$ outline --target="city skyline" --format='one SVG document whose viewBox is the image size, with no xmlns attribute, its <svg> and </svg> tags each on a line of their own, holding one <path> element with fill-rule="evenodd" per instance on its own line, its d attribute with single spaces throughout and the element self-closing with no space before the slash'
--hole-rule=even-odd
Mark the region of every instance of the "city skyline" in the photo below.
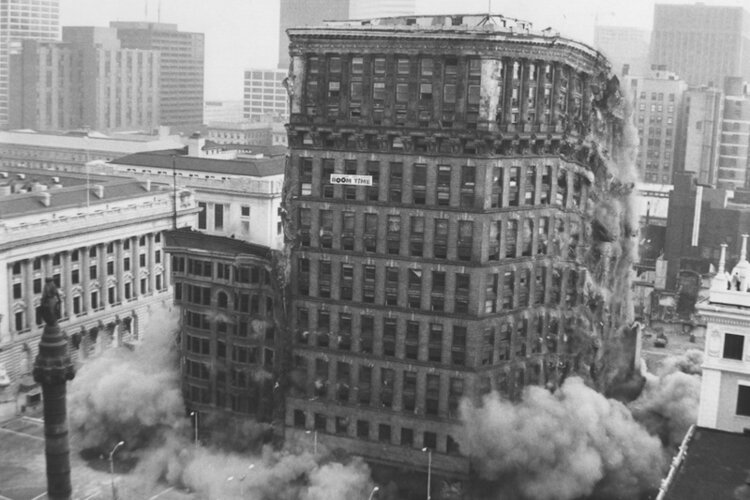
<svg viewBox="0 0 750 500">
<path fill-rule="evenodd" d="M 242 98 L 244 70 L 251 68 L 275 68 L 277 64 L 279 5 L 278 0 L 219 0 L 210 4 L 196 0 L 145 0 L 125 3 L 112 0 L 61 0 L 60 15 L 60 26 L 106 26 L 111 21 L 155 21 L 160 18 L 161 22 L 177 24 L 180 30 L 203 32 L 206 36 L 206 83 L 204 99 L 209 100 L 230 100 Z M 530 0 L 521 4 L 502 0 L 416 0 L 416 14 L 474 13 L 487 11 L 490 5 L 493 13 L 530 20 L 538 30 L 550 26 L 564 35 L 592 45 L 594 23 L 650 28 L 655 0 L 586 0 L 564 3 L 548 0 Z M 705 0 L 706 5 L 743 5 L 741 0 Z M 680 0 L 669 0 L 661 3 L 691 4 L 696 2 Z"/>
</svg>

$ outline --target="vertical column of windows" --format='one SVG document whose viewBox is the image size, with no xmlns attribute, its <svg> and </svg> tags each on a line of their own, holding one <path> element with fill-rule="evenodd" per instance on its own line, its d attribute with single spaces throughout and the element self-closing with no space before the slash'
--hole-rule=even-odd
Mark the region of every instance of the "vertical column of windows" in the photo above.
<svg viewBox="0 0 750 500">
<path fill-rule="evenodd" d="M 415 309 L 421 309 L 422 287 L 422 279 L 423 273 L 422 269 L 409 268 L 407 272 L 408 276 L 408 284 L 407 297 L 408 307 Z"/>
<path fill-rule="evenodd" d="M 335 160 L 332 158 L 322 158 L 321 160 L 320 193 L 323 198 L 334 198 L 334 186 L 331 182 L 331 175 L 334 174 L 335 168 Z"/>
<path fill-rule="evenodd" d="M 400 253 L 401 233 L 401 215 L 387 215 L 387 224 L 386 243 L 387 253 L 391 255 L 397 255 Z"/>
<path fill-rule="evenodd" d="M 378 125 L 382 124 L 384 117 L 385 109 L 386 87 L 386 58 L 383 56 L 376 56 L 372 58 L 372 108 L 372 118 L 373 124 Z"/>
<path fill-rule="evenodd" d="M 402 203 L 403 175 L 403 164 L 399 162 L 391 162 L 389 166 L 389 184 L 388 201 L 392 203 Z"/>
<path fill-rule="evenodd" d="M 443 78 L 442 101 L 442 108 L 441 125 L 445 128 L 452 128 L 455 120 L 457 93 L 457 80 L 458 60 L 454 57 L 446 57 L 443 61 Z"/>
<path fill-rule="evenodd" d="M 466 103 L 466 128 L 471 129 L 477 129 L 479 114 L 479 107 L 481 95 L 481 73 L 482 61 L 478 58 L 469 58 L 467 62 L 468 70 L 468 79 Z"/>
<path fill-rule="evenodd" d="M 327 59 L 327 72 L 326 77 L 327 83 L 326 104 L 327 108 L 326 113 L 329 119 L 337 117 L 340 109 L 342 74 L 342 64 L 341 57 L 337 55 L 330 55 Z"/>
<path fill-rule="evenodd" d="M 385 305 L 398 306 L 399 281 L 399 268 L 395 267 L 386 267 L 385 280 Z"/>
<path fill-rule="evenodd" d="M 362 56 L 353 56 L 351 59 L 349 85 L 349 117 L 354 120 L 359 119 L 362 113 L 363 89 L 364 60 Z"/>
<path fill-rule="evenodd" d="M 472 261 L 473 245 L 473 221 L 458 221 L 457 258 L 462 261 Z"/>
<path fill-rule="evenodd" d="M 420 127 L 428 127 L 434 115 L 433 87 L 434 69 L 434 59 L 427 57 L 423 57 L 419 63 L 419 82 L 418 105 L 418 122 Z"/>
<path fill-rule="evenodd" d="M 396 125 L 402 126 L 406 125 L 409 99 L 409 89 L 411 78 L 411 66 L 409 56 L 396 56 L 396 75 L 395 96 L 394 117 Z"/>
</svg>

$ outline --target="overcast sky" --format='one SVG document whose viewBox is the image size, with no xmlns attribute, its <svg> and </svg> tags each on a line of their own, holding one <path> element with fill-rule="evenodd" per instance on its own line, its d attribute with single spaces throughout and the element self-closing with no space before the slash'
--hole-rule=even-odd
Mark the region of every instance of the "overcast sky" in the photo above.
<svg viewBox="0 0 750 500">
<path fill-rule="evenodd" d="M 278 43 L 279 0 L 161 0 L 161 22 L 177 23 L 180 30 L 203 32 L 206 36 L 206 99 L 242 99 L 243 69 L 248 68 L 275 68 L 277 63 Z M 491 2 L 492 12 L 531 21 L 537 30 L 551 26 L 563 34 L 587 43 L 593 42 L 593 27 L 598 18 L 598 24 L 630 26 L 651 28 L 654 0 L 417 0 L 417 13 L 430 14 L 486 12 Z M 61 0 L 61 26 L 105 26 L 112 20 L 130 21 L 145 20 L 156 21 L 159 0 Z M 705 4 L 740 5 L 749 0 L 702 0 Z M 691 0 L 659 0 L 659 3 L 696 3 Z"/>
</svg>

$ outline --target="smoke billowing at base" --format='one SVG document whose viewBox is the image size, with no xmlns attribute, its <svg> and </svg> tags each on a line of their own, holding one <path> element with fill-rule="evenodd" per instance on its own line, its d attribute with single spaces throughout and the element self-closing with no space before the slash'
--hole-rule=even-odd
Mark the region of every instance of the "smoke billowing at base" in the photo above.
<svg viewBox="0 0 750 500">
<path fill-rule="evenodd" d="M 190 489 L 210 499 L 241 498 L 263 500 L 345 500 L 351 498 L 366 498 L 372 487 L 368 466 L 356 458 L 346 463 L 332 462 L 322 453 L 316 456 L 306 452 L 295 454 L 264 447 L 259 455 L 242 455 L 194 445 L 181 393 L 176 346 L 177 321 L 175 317 L 166 314 L 152 320 L 143 336 L 144 342 L 133 350 L 121 348 L 108 351 L 84 364 L 71 388 L 70 401 L 70 417 L 73 440 L 83 449 L 92 448 L 104 453 L 121 440 L 127 442 L 121 456 L 129 456 L 138 462 L 132 473 L 118 485 L 119 497 L 127 500 L 147 498 L 159 482 Z M 244 428 L 243 437 L 254 434 Z"/>
<path fill-rule="evenodd" d="M 540 387 L 527 387 L 520 402 L 505 401 L 496 392 L 486 396 L 481 406 L 474 406 L 465 400 L 460 408 L 464 434 L 462 441 L 476 466 L 479 476 L 488 482 L 492 494 L 487 497 L 511 500 L 572 500 L 591 497 L 599 499 L 634 499 L 657 487 L 674 450 L 696 419 L 700 387 L 701 351 L 690 351 L 684 355 L 665 359 L 654 374 L 645 373 L 646 382 L 640 397 L 628 405 L 606 397 L 588 386 L 578 377 L 570 377 L 554 393 Z"/>
<path fill-rule="evenodd" d="M 492 499 L 519 500 L 637 499 L 658 487 L 671 454 L 696 419 L 700 389 L 700 351 L 665 360 L 654 375 L 646 372 L 636 359 L 639 325 L 634 322 L 630 272 L 637 260 L 638 226 L 634 188 L 637 177 L 634 160 L 638 144 L 637 132 L 631 121 L 632 110 L 622 95 L 616 78 L 599 77 L 590 129 L 581 141 L 568 143 L 562 156 L 587 167 L 592 175 L 590 197 L 585 213 L 592 243 L 585 256 L 586 276 L 584 318 L 569 345 L 575 362 L 574 371 L 556 388 L 526 387 L 519 402 L 507 401 L 495 392 L 486 396 L 478 406 L 465 399 L 461 407 L 463 426 L 462 451 L 469 454 L 480 477 L 488 483 L 482 492 Z"/>
</svg>

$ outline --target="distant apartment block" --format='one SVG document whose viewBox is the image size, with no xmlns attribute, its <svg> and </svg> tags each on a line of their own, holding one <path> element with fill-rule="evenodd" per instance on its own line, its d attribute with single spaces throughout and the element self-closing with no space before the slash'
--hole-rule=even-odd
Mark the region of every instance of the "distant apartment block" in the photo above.
<svg viewBox="0 0 750 500">
<path fill-rule="evenodd" d="M 289 39 L 285 30 L 294 27 L 316 25 L 325 20 L 345 19 L 349 18 L 350 0 L 281 0 L 280 5 L 279 45 L 278 68 L 288 71 L 290 62 L 289 51 Z"/>
<path fill-rule="evenodd" d="M 180 31 L 175 24 L 144 22 L 111 22 L 110 26 L 116 29 L 123 48 L 159 51 L 161 56 L 160 104 L 160 124 L 186 129 L 195 128 L 203 123 L 204 89 L 204 34 Z"/>
<path fill-rule="evenodd" d="M 41 42 L 24 39 L 20 53 L 11 56 L 12 71 L 10 85 L 9 125 L 14 128 L 26 128 L 38 130 L 64 130 L 78 128 L 102 130 L 152 130 L 159 125 L 160 55 L 155 50 L 122 49 L 115 29 L 103 27 L 64 27 L 63 42 Z"/>
<path fill-rule="evenodd" d="M 688 107 L 686 129 L 686 137 L 684 171 L 696 174 L 696 179 L 699 184 L 714 185 L 718 179 L 717 165 L 718 165 L 719 146 L 724 108 L 723 92 L 717 88 L 702 87 L 688 90 L 686 94 L 686 103 Z"/>
<path fill-rule="evenodd" d="M 650 31 L 632 27 L 596 25 L 594 31 L 594 47 L 601 52 L 610 60 L 613 70 L 621 75 L 630 75 L 646 77 L 650 73 L 648 59 L 649 53 Z"/>
<path fill-rule="evenodd" d="M 21 48 L 21 39 L 29 39 L 41 41 L 57 41 L 60 37 L 59 14 L 59 0 L 5 0 L 0 3 L 0 128 L 7 128 L 8 120 L 10 65 L 10 55 L 18 52 Z"/>
<path fill-rule="evenodd" d="M 375 2 L 371 0 L 349 0 L 349 19 L 367 19 L 394 16 L 401 16 L 414 15 L 416 11 L 416 0 L 383 0 Z"/>
<path fill-rule="evenodd" d="M 720 87 L 727 76 L 740 76 L 750 81 L 750 13 L 742 6 L 713 6 L 702 3 L 676 5 L 656 3 L 654 13 L 654 20 L 650 51 L 650 64 L 655 65 L 664 65 L 670 70 L 675 72 L 691 86 L 704 85 Z"/>
<path fill-rule="evenodd" d="M 210 125 L 219 122 L 225 123 L 232 122 L 239 122 L 243 121 L 243 100 L 229 101 L 211 100 L 204 103 L 204 124 Z"/>
<path fill-rule="evenodd" d="M 288 71 L 279 69 L 250 69 L 245 71 L 244 82 L 244 97 L 243 116 L 245 120 L 253 122 L 269 121 L 284 122 L 288 121 L 289 115 L 287 91 L 283 85 L 283 81 L 287 77 Z"/>
<path fill-rule="evenodd" d="M 637 166 L 643 180 L 648 183 L 670 184 L 675 168 L 682 165 L 682 154 L 684 147 L 683 127 L 681 125 L 684 119 L 683 98 L 688 85 L 674 73 L 661 70 L 653 70 L 648 76 L 642 77 L 634 76 L 625 78 L 624 86 L 629 91 L 634 110 L 634 121 L 639 133 L 640 145 L 637 158 Z"/>
</svg>

